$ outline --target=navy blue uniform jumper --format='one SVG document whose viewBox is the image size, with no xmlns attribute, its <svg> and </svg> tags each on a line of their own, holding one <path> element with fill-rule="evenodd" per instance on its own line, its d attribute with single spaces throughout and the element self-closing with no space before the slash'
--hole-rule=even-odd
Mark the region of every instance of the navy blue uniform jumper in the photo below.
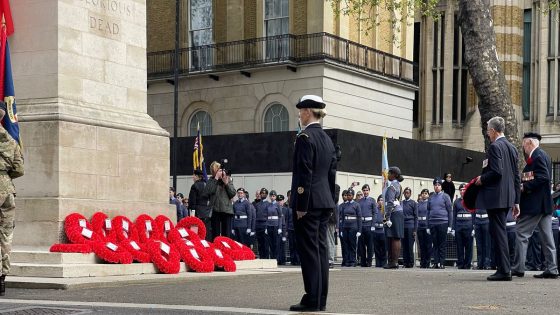
<svg viewBox="0 0 560 315">
<path fill-rule="evenodd" d="M 352 200 L 346 202 L 341 205 L 339 231 L 341 231 L 342 241 L 345 245 L 345 252 L 346 256 L 344 260 L 346 262 L 346 266 L 355 266 L 356 262 L 356 246 L 357 242 L 356 233 L 362 230 L 362 222 L 360 205 L 356 202 Z"/>
<path fill-rule="evenodd" d="M 250 246 L 250 233 L 252 230 L 253 215 L 252 206 L 249 201 L 244 198 L 242 198 L 233 203 L 233 207 L 234 213 L 233 222 L 232 226 L 233 226 L 234 239 L 241 243 L 245 245 Z"/>
</svg>

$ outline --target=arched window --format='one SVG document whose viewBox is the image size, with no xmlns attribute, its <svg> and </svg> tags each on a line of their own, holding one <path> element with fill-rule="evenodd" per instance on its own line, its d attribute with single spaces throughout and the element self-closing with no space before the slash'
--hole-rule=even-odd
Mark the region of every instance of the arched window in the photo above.
<svg viewBox="0 0 560 315">
<path fill-rule="evenodd" d="M 211 116 L 205 111 L 198 111 L 190 118 L 189 129 L 189 136 L 196 136 L 197 132 L 198 124 L 200 124 L 201 135 L 205 136 L 212 135 L 212 123 Z"/>
<path fill-rule="evenodd" d="M 265 113 L 264 118 L 264 132 L 271 132 L 288 131 L 289 125 L 289 117 L 288 113 L 286 109 L 283 105 L 277 103 L 268 107 Z"/>
</svg>

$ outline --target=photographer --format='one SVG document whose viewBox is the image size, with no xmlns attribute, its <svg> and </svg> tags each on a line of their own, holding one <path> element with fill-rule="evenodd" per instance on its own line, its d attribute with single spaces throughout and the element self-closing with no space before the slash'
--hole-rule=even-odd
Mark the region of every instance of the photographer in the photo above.
<svg viewBox="0 0 560 315">
<path fill-rule="evenodd" d="M 218 236 L 225 236 L 230 237 L 232 226 L 233 213 L 233 208 L 231 200 L 236 194 L 236 192 L 230 177 L 220 163 L 214 161 L 211 165 L 212 178 L 209 178 L 206 186 L 204 190 L 204 195 L 208 197 L 210 205 L 212 209 L 211 223 L 212 229 L 212 239 Z"/>
</svg>

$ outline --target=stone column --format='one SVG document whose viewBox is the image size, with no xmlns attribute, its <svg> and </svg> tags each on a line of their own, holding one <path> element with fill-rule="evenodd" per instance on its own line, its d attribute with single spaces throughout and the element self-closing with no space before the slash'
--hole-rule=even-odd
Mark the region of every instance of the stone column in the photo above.
<svg viewBox="0 0 560 315">
<path fill-rule="evenodd" d="M 14 239 L 14 248 L 34 247 L 42 249 L 63 240 L 63 220 L 70 212 L 79 212 L 88 217 L 96 211 L 104 211 L 111 217 L 122 214 L 134 220 L 139 213 L 164 214 L 175 220 L 175 213 L 168 204 L 169 166 L 169 135 L 147 113 L 146 32 L 146 0 L 19 0 L 11 2 L 16 33 L 10 38 L 17 105 L 26 166 L 26 175 L 15 182 L 17 189 L 16 225 Z"/>
</svg>

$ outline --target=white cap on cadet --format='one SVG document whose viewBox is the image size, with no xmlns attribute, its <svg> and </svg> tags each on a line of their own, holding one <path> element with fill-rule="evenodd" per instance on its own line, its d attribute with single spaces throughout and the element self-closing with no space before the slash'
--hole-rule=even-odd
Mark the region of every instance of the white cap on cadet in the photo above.
<svg viewBox="0 0 560 315">
<path fill-rule="evenodd" d="M 320 96 L 314 95 L 305 95 L 300 98 L 300 100 L 296 106 L 298 108 L 319 108 L 321 109 L 325 108 L 325 104 L 323 100 Z"/>
</svg>

